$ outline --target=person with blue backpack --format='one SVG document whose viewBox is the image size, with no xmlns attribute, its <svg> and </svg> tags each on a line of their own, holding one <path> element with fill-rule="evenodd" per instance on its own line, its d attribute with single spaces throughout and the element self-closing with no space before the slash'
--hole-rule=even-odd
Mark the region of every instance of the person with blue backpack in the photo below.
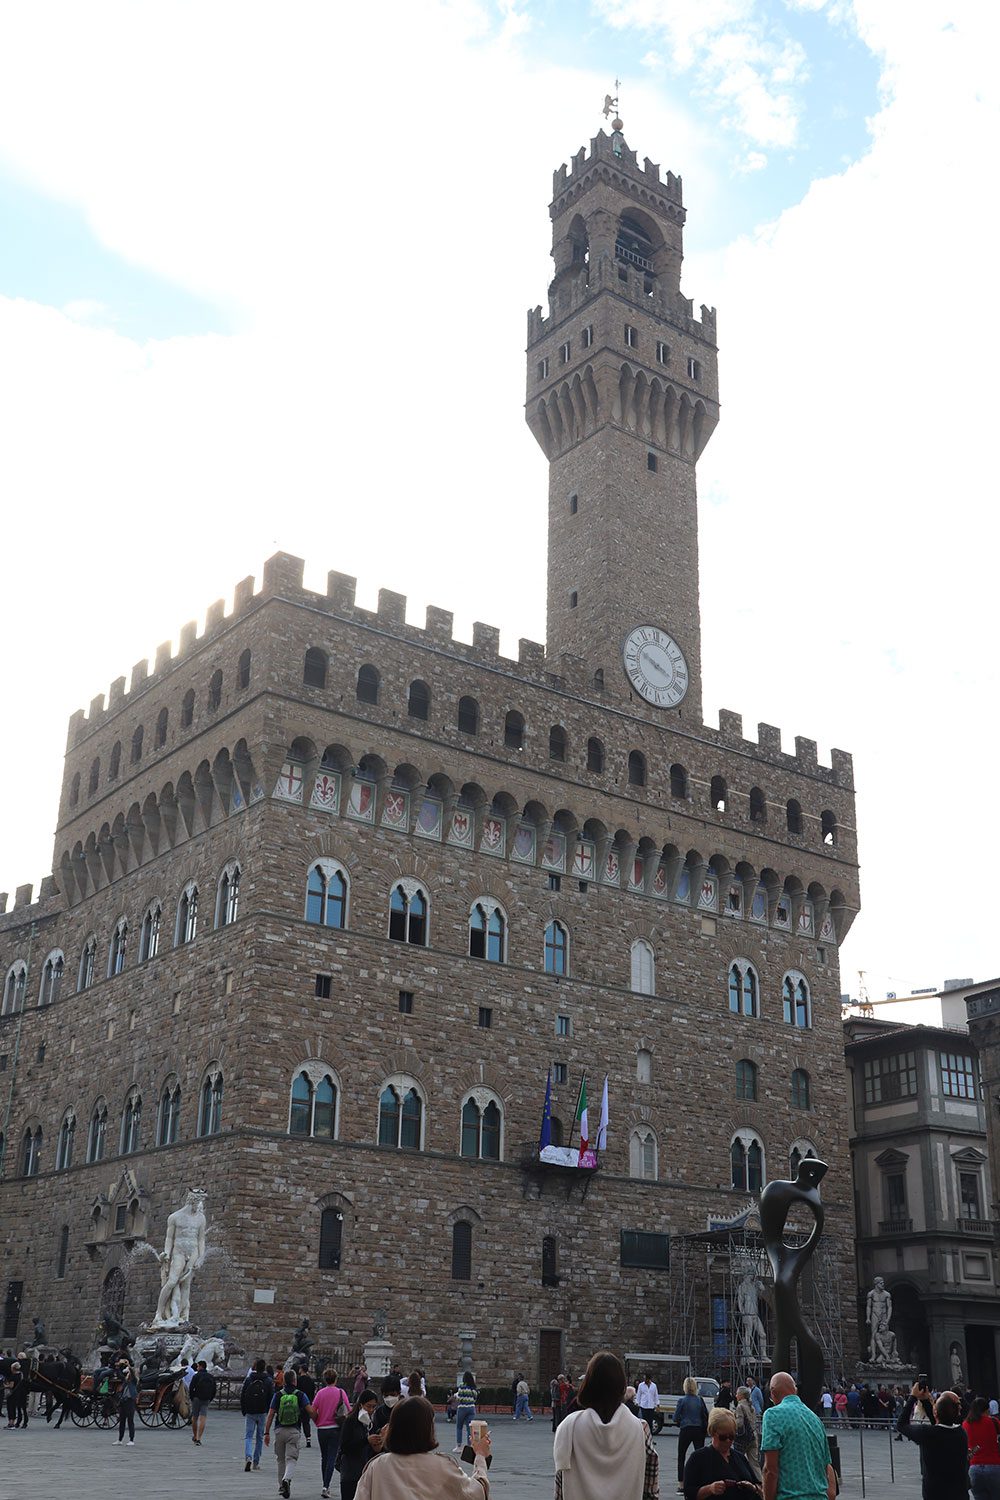
<svg viewBox="0 0 1000 1500">
<path fill-rule="evenodd" d="M 289 1370 L 285 1372 L 283 1388 L 274 1392 L 267 1416 L 264 1434 L 264 1444 L 269 1447 L 272 1424 L 275 1429 L 274 1451 L 277 1463 L 280 1495 L 287 1500 L 291 1492 L 291 1482 L 299 1455 L 300 1439 L 304 1417 L 315 1417 L 316 1413 L 303 1392 L 297 1389 L 295 1370 Z"/>
</svg>

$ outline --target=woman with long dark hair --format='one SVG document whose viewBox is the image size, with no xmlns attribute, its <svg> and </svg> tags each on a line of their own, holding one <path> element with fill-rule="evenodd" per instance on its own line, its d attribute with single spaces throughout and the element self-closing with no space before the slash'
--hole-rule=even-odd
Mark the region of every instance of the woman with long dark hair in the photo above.
<svg viewBox="0 0 1000 1500">
<path fill-rule="evenodd" d="M 422 1396 L 411 1396 L 394 1407 L 385 1434 L 383 1453 L 366 1467 L 356 1491 L 356 1500 L 482 1500 L 490 1494 L 486 1462 L 491 1450 L 489 1435 L 478 1436 L 471 1442 L 475 1457 L 472 1478 L 468 1477 L 454 1458 L 439 1451 L 435 1431 L 435 1415 L 432 1405 Z"/>
<path fill-rule="evenodd" d="M 604 1500 L 613 1495 L 616 1500 L 645 1500 L 658 1494 L 658 1460 L 647 1425 L 631 1413 L 625 1404 L 626 1378 L 622 1362 L 609 1350 L 593 1355 L 577 1394 L 577 1410 L 567 1415 L 558 1426 L 553 1445 L 555 1469 L 555 1500 Z"/>
</svg>

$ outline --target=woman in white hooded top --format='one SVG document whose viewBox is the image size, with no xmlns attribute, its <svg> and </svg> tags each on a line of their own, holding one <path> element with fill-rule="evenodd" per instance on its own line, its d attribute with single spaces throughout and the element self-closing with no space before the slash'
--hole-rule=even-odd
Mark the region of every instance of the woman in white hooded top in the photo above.
<svg viewBox="0 0 1000 1500">
<path fill-rule="evenodd" d="M 559 1425 L 554 1440 L 555 1500 L 641 1500 L 650 1500 L 658 1495 L 658 1459 L 646 1424 L 632 1414 L 624 1404 L 626 1378 L 623 1365 L 614 1353 L 603 1351 L 593 1355 L 577 1395 L 578 1410 L 571 1413 Z"/>
<path fill-rule="evenodd" d="M 439 1451 L 435 1434 L 435 1412 L 430 1403 L 422 1396 L 411 1396 L 394 1407 L 385 1434 L 383 1452 L 368 1463 L 358 1484 L 355 1500 L 488 1500 L 487 1460 L 491 1451 L 490 1437 L 485 1434 L 473 1441 L 474 1462 L 472 1477 L 467 1476 L 454 1458 Z"/>
</svg>

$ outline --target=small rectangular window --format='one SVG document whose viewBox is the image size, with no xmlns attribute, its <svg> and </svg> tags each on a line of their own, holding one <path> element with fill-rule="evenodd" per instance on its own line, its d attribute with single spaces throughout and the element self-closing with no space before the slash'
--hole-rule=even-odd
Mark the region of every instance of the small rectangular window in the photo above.
<svg viewBox="0 0 1000 1500">
<path fill-rule="evenodd" d="M 647 469 L 651 472 L 657 472 L 658 468 L 658 462 L 657 455 L 652 452 L 647 452 Z"/>
<path fill-rule="evenodd" d="M 549 365 L 548 356 L 539 361 L 538 366 L 538 379 L 543 380 L 548 377 L 549 369 Z"/>
<path fill-rule="evenodd" d="M 553 1080 L 557 1085 L 562 1084 L 566 1084 L 568 1076 L 567 1064 L 563 1062 L 555 1062 L 553 1065 Z"/>
<path fill-rule="evenodd" d="M 559 891 L 561 888 L 561 878 L 559 874 L 549 873 L 547 877 L 547 888 L 552 891 Z"/>
<path fill-rule="evenodd" d="M 586 880 L 581 880 L 578 882 L 580 893 L 587 893 L 589 886 L 589 882 Z"/>
<path fill-rule="evenodd" d="M 9 1054 L 2 1054 L 0 1057 L 0 1072 L 6 1071 L 8 1066 Z"/>
<path fill-rule="evenodd" d="M 652 1233 L 622 1229 L 620 1235 L 620 1262 L 622 1266 L 669 1270 L 669 1236 L 665 1234 Z"/>
<path fill-rule="evenodd" d="M 574 516 L 578 511 L 578 497 L 575 493 L 570 495 L 569 500 L 569 513 Z"/>
<path fill-rule="evenodd" d="M 558 1014 L 556 1018 L 556 1036 L 569 1037 L 571 1034 L 571 1018 L 567 1015 Z"/>
<path fill-rule="evenodd" d="M 326 974 L 317 974 L 315 977 L 315 996 L 319 998 L 331 998 L 331 976 Z"/>
<path fill-rule="evenodd" d="M 656 354 L 657 362 L 666 366 L 669 362 L 670 352 L 669 347 L 664 341 L 657 341 Z"/>
<path fill-rule="evenodd" d="M 570 592 L 569 599 L 569 607 L 573 609 L 577 608 L 578 602 L 578 592 L 574 590 Z"/>
<path fill-rule="evenodd" d="M 115 1217 L 115 1233 L 122 1233 L 126 1228 L 128 1207 L 127 1203 L 121 1203 L 116 1206 Z"/>
<path fill-rule="evenodd" d="M 413 1014 L 414 997 L 413 992 L 404 991 L 400 991 L 398 996 L 399 1006 L 399 1012 L 406 1014 Z"/>
<path fill-rule="evenodd" d="M 37 1063 L 41 1064 L 44 1062 L 46 1053 L 46 1045 L 44 1041 L 38 1045 L 36 1056 Z"/>
<path fill-rule="evenodd" d="M 593 325 L 589 325 L 582 330 L 582 337 L 581 341 L 584 348 L 590 348 L 593 343 Z"/>
<path fill-rule="evenodd" d="M 628 348 L 638 348 L 638 336 L 637 331 L 632 325 L 625 324 L 625 343 Z"/>
<path fill-rule="evenodd" d="M 559 356 L 560 354 L 560 364 L 564 365 L 569 362 L 571 354 L 571 343 L 567 339 L 560 347 Z"/>
<path fill-rule="evenodd" d="M 478 1024 L 480 1028 L 489 1029 L 492 1027 L 492 1007 L 480 1006 L 478 1009 Z"/>
<path fill-rule="evenodd" d="M 688 357 L 687 368 L 688 377 L 694 381 L 701 381 L 702 369 L 700 363 L 692 357 Z"/>
</svg>

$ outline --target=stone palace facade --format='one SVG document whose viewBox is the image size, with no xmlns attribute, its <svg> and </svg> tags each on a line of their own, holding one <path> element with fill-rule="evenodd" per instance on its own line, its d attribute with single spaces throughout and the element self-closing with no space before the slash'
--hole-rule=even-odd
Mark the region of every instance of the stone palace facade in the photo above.
<svg viewBox="0 0 1000 1500">
<path fill-rule="evenodd" d="M 735 712 L 707 727 L 702 718 L 695 471 L 718 417 L 716 315 L 681 296 L 682 182 L 633 152 L 616 129 L 555 173 L 550 310 L 529 313 L 526 414 L 549 465 L 548 647 L 522 639 L 517 661 L 499 655 L 497 629 L 476 623 L 471 644 L 453 639 L 451 613 L 430 607 L 423 628 L 407 623 L 405 598 L 383 590 L 374 613 L 355 606 L 353 579 L 331 572 L 325 594 L 303 588 L 303 562 L 279 553 L 206 617 L 71 719 L 51 876 L 0 915 L 3 1348 L 26 1337 L 31 1316 L 44 1316 L 50 1340 L 87 1348 L 103 1305 L 132 1328 L 155 1307 L 159 1274 L 142 1241 L 160 1244 L 166 1217 L 191 1185 L 206 1189 L 210 1256 L 195 1282 L 191 1314 L 205 1330 L 222 1322 L 249 1353 L 281 1354 L 304 1313 L 320 1348 L 358 1347 L 381 1310 L 403 1365 L 419 1358 L 434 1378 L 450 1379 L 466 1331 L 480 1381 L 580 1368 L 594 1348 L 667 1350 L 671 1239 L 741 1209 L 760 1185 L 810 1149 L 828 1159 L 827 1224 L 853 1298 L 851 1208 L 837 950 L 859 906 L 852 762 L 843 751 L 822 767 L 808 738 L 787 753 L 772 725 L 748 739 Z M 551 1066 L 554 1140 L 570 1144 L 580 1076 L 586 1069 L 593 1134 L 603 1077 L 609 1075 L 611 1134 L 595 1173 L 540 1165 L 537 1134 Z"/>
</svg>

